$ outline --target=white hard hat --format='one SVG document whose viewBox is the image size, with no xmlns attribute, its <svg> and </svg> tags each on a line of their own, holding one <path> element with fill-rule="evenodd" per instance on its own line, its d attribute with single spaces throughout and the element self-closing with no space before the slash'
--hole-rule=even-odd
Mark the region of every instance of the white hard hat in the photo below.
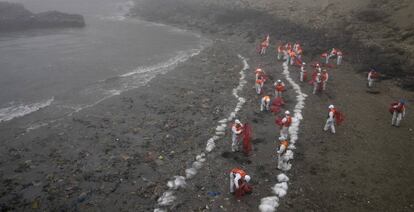
<svg viewBox="0 0 414 212">
<path fill-rule="evenodd" d="M 241 124 L 241 123 L 237 118 L 235 121 L 236 124 Z"/>
<path fill-rule="evenodd" d="M 330 106 L 327 108 L 332 109 L 334 108 L 334 105 L 328 105 Z"/>
<path fill-rule="evenodd" d="M 251 179 L 252 178 L 248 175 L 245 175 L 244 178 L 246 182 L 249 182 Z"/>
<path fill-rule="evenodd" d="M 257 71 L 262 71 L 262 69 L 260 68 L 258 68 Z"/>
<path fill-rule="evenodd" d="M 291 113 L 289 111 L 285 111 L 285 114 L 288 115 Z"/>
<path fill-rule="evenodd" d="M 282 81 L 280 79 L 276 81 L 279 83 Z"/>
<path fill-rule="evenodd" d="M 304 62 L 301 64 L 306 65 L 306 63 Z"/>
<path fill-rule="evenodd" d="M 280 137 L 279 138 L 280 141 L 286 140 L 287 139 L 283 136 L 282 136 Z"/>
</svg>

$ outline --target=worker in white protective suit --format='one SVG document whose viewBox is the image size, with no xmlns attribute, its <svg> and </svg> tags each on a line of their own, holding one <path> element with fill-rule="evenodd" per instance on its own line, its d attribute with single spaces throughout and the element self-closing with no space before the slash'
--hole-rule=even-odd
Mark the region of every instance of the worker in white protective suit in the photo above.
<svg viewBox="0 0 414 212">
<path fill-rule="evenodd" d="M 236 119 L 232 127 L 232 151 L 234 152 L 239 151 L 240 141 L 242 137 L 243 129 L 243 124 L 237 119 Z"/>
<path fill-rule="evenodd" d="M 270 107 L 270 96 L 266 95 L 267 96 L 262 97 L 260 106 L 260 110 L 262 111 L 267 110 L 265 111 L 269 111 Z"/>
<path fill-rule="evenodd" d="M 368 74 L 367 81 L 368 79 L 368 87 L 371 88 L 374 86 L 374 83 L 377 78 L 378 78 L 378 74 L 376 70 L 373 68 L 372 67 Z"/>
<path fill-rule="evenodd" d="M 247 175 L 246 171 L 243 170 L 239 168 L 233 168 L 230 172 L 230 193 L 234 193 L 237 188 L 238 190 L 242 183 L 248 183 L 251 179 L 252 178 L 248 175 Z"/>
<path fill-rule="evenodd" d="M 321 73 L 317 73 L 317 74 L 314 80 L 313 85 L 314 86 L 313 90 L 313 94 L 317 94 L 315 93 L 319 90 L 317 89 L 322 89 L 319 87 L 323 86 L 321 85 L 322 81 L 322 78 Z"/>
<path fill-rule="evenodd" d="M 283 164 L 288 161 L 286 161 L 284 155 L 287 151 L 289 144 L 289 143 L 286 137 L 281 136 L 280 138 L 279 136 L 279 143 L 280 141 L 278 152 L 277 150 L 278 158 L 278 164 L 277 168 L 281 170 L 283 169 Z"/>
<path fill-rule="evenodd" d="M 289 111 L 285 111 L 285 116 L 281 121 L 282 127 L 281 125 L 280 135 L 281 137 L 288 138 L 289 136 L 289 127 L 291 126 L 292 122 L 292 116 L 291 118 L 290 113 Z"/>
<path fill-rule="evenodd" d="M 329 105 L 329 107 L 328 118 L 324 127 L 324 131 L 328 131 L 326 130 L 331 129 L 331 131 L 334 135 L 336 133 L 335 128 L 335 118 L 336 110 L 334 106 L 335 105 Z"/>
<path fill-rule="evenodd" d="M 329 79 L 329 75 L 326 69 L 324 69 L 321 74 L 322 88 L 323 91 L 326 91 L 326 86 Z"/>
<path fill-rule="evenodd" d="M 285 90 L 285 85 L 280 79 L 278 80 L 274 83 L 275 95 L 276 99 L 278 97 L 282 97 L 282 94 Z"/>
<path fill-rule="evenodd" d="M 393 116 L 392 117 L 392 126 L 394 126 L 399 127 L 400 125 L 401 120 L 405 117 L 405 100 L 401 99 L 398 103 L 392 105 Z"/>
<path fill-rule="evenodd" d="M 300 75 L 300 81 L 303 82 L 306 80 L 306 76 L 307 74 L 305 66 L 306 64 L 304 61 L 301 66 Z"/>
</svg>

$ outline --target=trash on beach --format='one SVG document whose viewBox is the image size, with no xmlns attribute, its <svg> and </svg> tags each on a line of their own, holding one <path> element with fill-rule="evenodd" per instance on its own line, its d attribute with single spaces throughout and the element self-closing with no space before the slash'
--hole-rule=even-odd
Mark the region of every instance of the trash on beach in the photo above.
<svg viewBox="0 0 414 212">
<path fill-rule="evenodd" d="M 208 194 L 206 195 L 213 197 L 221 195 L 221 192 L 218 192 L 210 191 L 206 193 Z"/>
<path fill-rule="evenodd" d="M 171 189 L 172 189 L 176 190 L 180 188 L 180 187 L 185 188 L 186 184 L 185 179 L 185 177 L 181 176 L 175 176 L 174 178 L 176 179 L 169 181 L 168 180 L 167 186 Z"/>
<path fill-rule="evenodd" d="M 32 203 L 32 209 L 38 209 L 39 207 L 39 201 L 38 200 L 34 200 Z"/>
<path fill-rule="evenodd" d="M 155 160 L 156 158 L 156 154 L 153 152 L 147 152 L 144 158 L 144 161 L 147 162 L 151 162 Z"/>
<path fill-rule="evenodd" d="M 81 203 L 85 201 L 87 197 L 88 194 L 86 192 L 82 192 L 79 196 L 77 200 L 79 204 L 80 203 Z"/>
<path fill-rule="evenodd" d="M 121 154 L 121 157 L 123 160 L 127 160 L 131 158 L 131 157 L 126 154 Z"/>
</svg>

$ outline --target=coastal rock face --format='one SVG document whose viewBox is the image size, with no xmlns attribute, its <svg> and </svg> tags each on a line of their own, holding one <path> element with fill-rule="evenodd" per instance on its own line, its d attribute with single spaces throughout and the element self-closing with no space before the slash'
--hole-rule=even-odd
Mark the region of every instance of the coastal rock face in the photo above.
<svg viewBox="0 0 414 212">
<path fill-rule="evenodd" d="M 75 27 L 85 27 L 85 22 L 83 16 L 79 15 L 69 14 L 53 11 L 46 12 L 35 14 L 24 8 L 24 6 L 16 3 L 0 2 L 0 31 L 9 31 L 30 29 L 41 28 L 52 28 Z"/>
</svg>

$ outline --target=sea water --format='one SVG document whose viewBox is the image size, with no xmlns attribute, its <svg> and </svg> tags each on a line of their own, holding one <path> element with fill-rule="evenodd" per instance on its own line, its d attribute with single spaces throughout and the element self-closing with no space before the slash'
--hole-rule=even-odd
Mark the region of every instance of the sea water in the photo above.
<svg viewBox="0 0 414 212">
<path fill-rule="evenodd" d="M 11 2 L 21 2 L 28 9 L 34 12 L 40 12 L 50 10 L 81 14 L 85 17 L 86 28 L 47 29 L 0 33 L 0 124 L 5 125 L 12 120 L 24 118 L 42 110 L 44 115 L 36 117 L 34 122 L 27 125 L 29 130 L 41 126 L 45 126 L 56 118 L 67 116 L 98 104 L 104 100 L 132 89 L 138 89 L 159 74 L 164 73 L 173 68 L 177 64 L 199 53 L 210 41 L 194 33 L 169 26 L 142 21 L 127 16 L 129 9 L 134 6 L 133 1 L 120 0 L 13 0 Z"/>
</svg>

